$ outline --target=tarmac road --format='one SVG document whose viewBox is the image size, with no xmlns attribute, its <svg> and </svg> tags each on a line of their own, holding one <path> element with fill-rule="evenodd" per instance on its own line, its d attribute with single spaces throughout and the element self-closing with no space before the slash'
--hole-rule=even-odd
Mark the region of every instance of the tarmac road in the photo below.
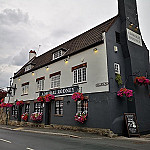
<svg viewBox="0 0 150 150">
<path fill-rule="evenodd" d="M 49 131 L 49 132 L 42 129 L 36 129 L 16 128 L 0 128 L 0 150 L 150 150 L 150 140 L 137 140 L 118 137 L 116 138 L 108 138 L 90 134 L 82 133 L 84 134 L 75 132 L 74 134 L 66 131 L 65 132 L 59 132 L 59 130 L 55 131 Z"/>
</svg>

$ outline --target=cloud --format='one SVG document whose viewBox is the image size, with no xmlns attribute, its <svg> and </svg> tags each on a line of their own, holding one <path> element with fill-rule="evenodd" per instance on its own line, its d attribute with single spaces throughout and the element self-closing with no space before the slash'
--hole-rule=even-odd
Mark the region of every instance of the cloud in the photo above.
<svg viewBox="0 0 150 150">
<path fill-rule="evenodd" d="M 29 19 L 29 17 L 27 13 L 23 13 L 20 9 L 15 10 L 17 9 L 4 9 L 2 13 L 0 15 L 1 24 L 9 25 L 12 24 L 10 25 L 14 24 L 23 23 L 28 23 Z"/>
<path fill-rule="evenodd" d="M 27 56 L 28 56 L 27 52 L 26 54 L 24 48 L 23 50 L 18 53 L 17 55 L 12 58 L 12 65 L 21 66 L 25 64 L 28 60 Z"/>
<path fill-rule="evenodd" d="M 0 87 L 3 88 L 9 86 L 9 78 L 13 76 L 13 73 L 17 71 L 20 67 L 19 67 L 12 65 L 5 64 L 1 64 L 0 67 Z"/>
</svg>

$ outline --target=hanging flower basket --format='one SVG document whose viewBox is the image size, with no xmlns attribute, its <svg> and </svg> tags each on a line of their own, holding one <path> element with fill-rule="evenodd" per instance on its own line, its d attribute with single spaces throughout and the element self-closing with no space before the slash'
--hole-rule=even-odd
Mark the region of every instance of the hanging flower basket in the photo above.
<svg viewBox="0 0 150 150">
<path fill-rule="evenodd" d="M 84 113 L 76 113 L 75 117 L 75 121 L 82 123 L 84 123 L 87 119 L 87 114 L 83 112 Z"/>
<path fill-rule="evenodd" d="M 50 102 L 50 101 L 55 99 L 54 95 L 50 94 L 47 94 L 45 97 L 45 102 Z"/>
<path fill-rule="evenodd" d="M 125 88 L 121 88 L 117 93 L 117 96 L 122 98 L 123 97 L 127 97 L 129 101 L 130 100 L 131 102 L 133 95 L 133 90 L 130 90 Z"/>
<path fill-rule="evenodd" d="M 1 101 L 2 104 L 4 102 L 4 98 L 2 98 Z"/>
<path fill-rule="evenodd" d="M 84 100 L 84 98 L 83 94 L 79 92 L 75 92 L 72 96 L 72 98 L 74 101 L 83 100 Z"/>
<path fill-rule="evenodd" d="M 21 116 L 21 117 L 26 123 L 28 120 L 28 113 L 23 113 Z"/>
<path fill-rule="evenodd" d="M 0 106 L 1 107 L 11 107 L 14 106 L 10 103 L 2 103 Z"/>
<path fill-rule="evenodd" d="M 41 122 L 43 119 L 43 113 L 41 113 L 35 112 L 31 114 L 30 119 L 34 121 L 35 122 Z"/>
<path fill-rule="evenodd" d="M 23 106 L 24 104 L 23 100 L 19 101 L 17 101 L 16 104 L 18 106 Z"/>
<path fill-rule="evenodd" d="M 55 96 L 51 94 L 48 94 L 44 96 L 39 96 L 37 99 L 38 102 L 50 102 L 50 101 L 55 99 Z"/>
<path fill-rule="evenodd" d="M 43 96 L 39 96 L 37 99 L 38 102 L 44 102 L 45 101 L 45 97 Z"/>
<path fill-rule="evenodd" d="M 134 81 L 134 84 L 142 86 L 142 85 L 146 86 L 150 84 L 150 83 L 149 79 L 145 79 L 147 78 L 143 76 L 139 77 L 136 77 Z"/>
</svg>

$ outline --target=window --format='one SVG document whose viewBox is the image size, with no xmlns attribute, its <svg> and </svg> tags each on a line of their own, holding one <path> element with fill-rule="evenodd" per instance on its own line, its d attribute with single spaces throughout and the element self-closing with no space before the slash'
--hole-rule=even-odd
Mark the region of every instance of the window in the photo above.
<svg viewBox="0 0 150 150">
<path fill-rule="evenodd" d="M 119 32 L 115 32 L 116 34 L 116 43 L 119 43 L 120 45 L 120 33 Z"/>
<path fill-rule="evenodd" d="M 43 103 L 35 103 L 34 108 L 34 112 L 37 112 L 42 113 L 43 111 Z"/>
<path fill-rule="evenodd" d="M 83 100 L 81 101 L 77 101 L 77 113 L 83 113 L 83 112 L 87 114 L 88 112 L 88 101 L 87 100 Z"/>
<path fill-rule="evenodd" d="M 84 68 L 79 68 L 73 71 L 73 82 L 76 83 L 80 83 L 86 81 L 87 75 L 85 66 Z"/>
<path fill-rule="evenodd" d="M 61 57 L 62 55 L 62 50 L 59 50 L 53 53 L 53 60 L 54 60 Z"/>
<path fill-rule="evenodd" d="M 12 107 L 12 115 L 17 117 L 18 109 L 17 111 L 17 107 L 18 106 L 14 105 Z"/>
<path fill-rule="evenodd" d="M 26 104 L 25 107 L 25 113 L 28 113 L 29 115 L 30 109 L 30 104 Z"/>
<path fill-rule="evenodd" d="M 23 95 L 26 94 L 28 94 L 29 88 L 29 82 L 22 84 L 22 91 Z"/>
<path fill-rule="evenodd" d="M 41 91 L 44 90 L 44 79 L 39 79 L 41 80 L 37 80 L 37 91 Z"/>
<path fill-rule="evenodd" d="M 49 87 L 53 88 L 57 88 L 60 87 L 60 78 L 61 72 L 57 72 L 53 74 L 50 74 L 51 82 L 51 86 Z"/>
<path fill-rule="evenodd" d="M 86 81 L 87 79 L 87 63 L 83 63 L 85 64 L 81 64 L 77 66 L 72 67 L 73 77 L 73 83 L 81 83 Z"/>
<path fill-rule="evenodd" d="M 58 115 L 63 115 L 63 101 L 56 101 L 55 104 L 55 114 Z"/>
<path fill-rule="evenodd" d="M 116 74 L 120 74 L 120 65 L 118 63 L 114 63 L 114 69 Z"/>
</svg>

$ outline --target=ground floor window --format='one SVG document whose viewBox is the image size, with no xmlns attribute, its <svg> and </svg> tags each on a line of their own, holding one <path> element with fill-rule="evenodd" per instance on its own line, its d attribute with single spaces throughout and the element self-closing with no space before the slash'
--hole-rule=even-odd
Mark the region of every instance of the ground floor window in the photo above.
<svg viewBox="0 0 150 150">
<path fill-rule="evenodd" d="M 80 100 L 78 101 L 77 102 L 77 113 L 83 113 L 83 112 L 87 114 L 88 112 L 88 101 L 86 100 L 81 100 L 83 101 Z"/>
<path fill-rule="evenodd" d="M 17 117 L 18 110 L 16 105 L 13 105 L 12 108 L 12 115 Z"/>
<path fill-rule="evenodd" d="M 55 104 L 55 114 L 58 115 L 63 115 L 63 101 L 56 101 Z"/>
<path fill-rule="evenodd" d="M 34 106 L 34 112 L 43 113 L 43 103 L 35 103 Z"/>
<path fill-rule="evenodd" d="M 25 104 L 25 113 L 28 113 L 29 115 L 30 109 L 30 104 Z"/>
</svg>

